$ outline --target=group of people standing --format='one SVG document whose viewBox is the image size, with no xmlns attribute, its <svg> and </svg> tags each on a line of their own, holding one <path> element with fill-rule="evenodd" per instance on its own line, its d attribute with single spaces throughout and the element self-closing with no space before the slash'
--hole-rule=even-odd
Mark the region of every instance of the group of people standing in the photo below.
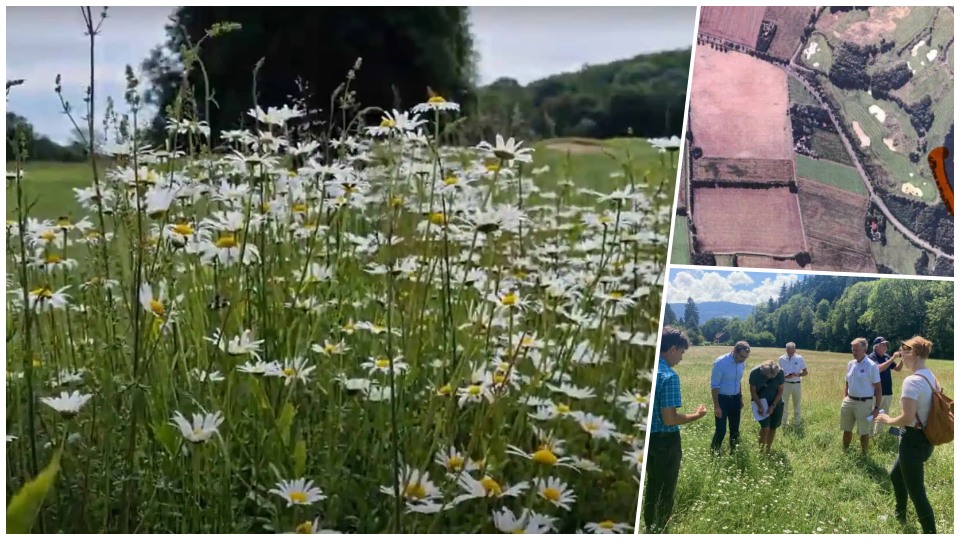
<svg viewBox="0 0 960 540">
<path fill-rule="evenodd" d="M 888 341 L 881 336 L 874 339 L 870 354 L 866 338 L 857 338 L 851 342 L 852 359 L 847 363 L 843 398 L 839 412 L 843 449 L 848 450 L 855 430 L 860 438 L 862 454 L 867 455 L 871 436 L 880 435 L 883 425 L 891 426 L 890 433 L 900 436 L 898 455 L 890 475 L 896 501 L 895 513 L 899 520 L 905 520 L 907 500 L 912 500 L 924 533 L 936 533 L 934 514 L 926 494 L 923 474 L 924 464 L 932 455 L 933 447 L 922 431 L 929 414 L 934 392 L 941 390 L 937 380 L 925 365 L 933 343 L 919 336 L 903 341 L 898 351 L 888 356 Z M 679 413 L 682 402 L 680 379 L 674 368 L 682 359 L 690 344 L 684 331 L 665 325 L 662 334 L 648 450 L 643 510 L 647 533 L 663 532 L 673 512 L 673 503 L 682 457 L 680 426 L 698 420 L 706 415 L 707 409 L 702 403 L 690 414 Z M 747 379 L 751 404 L 759 424 L 759 446 L 762 453 L 770 454 L 776 431 L 783 423 L 787 401 L 791 401 L 793 425 L 801 424 L 802 385 L 809 372 L 805 361 L 792 342 L 785 345 L 786 353 L 777 359 L 763 362 L 750 370 Z M 739 340 L 730 352 L 716 359 L 712 367 L 710 381 L 715 427 L 710 449 L 718 456 L 729 431 L 729 450 L 734 451 L 739 443 L 741 413 L 745 403 L 742 383 L 746 361 L 752 352 L 749 343 Z M 912 372 L 903 382 L 900 401 L 901 415 L 890 415 L 893 398 L 893 371 L 901 371 L 905 367 Z"/>
</svg>

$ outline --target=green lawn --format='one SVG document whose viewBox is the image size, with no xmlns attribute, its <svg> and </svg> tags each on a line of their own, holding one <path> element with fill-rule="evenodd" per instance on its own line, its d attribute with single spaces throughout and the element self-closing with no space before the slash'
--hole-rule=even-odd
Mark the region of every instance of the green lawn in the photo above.
<svg viewBox="0 0 960 540">
<path fill-rule="evenodd" d="M 854 168 L 823 160 L 817 160 L 797 154 L 796 159 L 797 176 L 819 181 L 859 195 L 867 195 L 867 189 L 858 173 Z"/>
<path fill-rule="evenodd" d="M 684 216 L 675 216 L 675 225 L 673 235 L 673 242 L 671 250 L 671 263 L 676 264 L 690 264 L 689 225 L 689 219 Z"/>
<path fill-rule="evenodd" d="M 888 473 L 896 457 L 897 438 L 885 433 L 873 440 L 867 458 L 861 458 L 858 441 L 847 454 L 842 451 L 839 415 L 846 363 L 850 354 L 798 351 L 808 364 L 810 374 L 803 382 L 802 428 L 784 427 L 777 431 L 771 457 L 761 457 L 755 444 L 759 429 L 747 406 L 741 420 L 741 444 L 732 456 L 726 440 L 722 457 L 712 458 L 709 448 L 714 429 L 709 379 L 713 359 L 730 351 L 728 347 L 692 347 L 676 369 L 682 381 L 683 412 L 691 412 L 700 404 L 708 405 L 708 416 L 682 427 L 683 457 L 673 520 L 667 531 L 674 534 L 761 533 L 852 533 L 895 534 L 920 532 L 913 506 L 908 504 L 908 526 L 899 525 L 893 514 L 894 499 Z M 936 514 L 938 534 L 951 534 L 954 530 L 953 444 L 937 447 L 925 468 L 927 490 Z M 929 365 L 944 385 L 947 394 L 953 396 L 953 361 L 931 361 Z M 784 353 L 781 349 L 754 348 L 747 362 L 747 371 L 762 361 L 775 359 Z M 899 396 L 901 383 L 908 372 L 894 373 L 894 396 Z M 896 414 L 901 410 L 898 403 L 892 412 Z"/>
<path fill-rule="evenodd" d="M 29 208 L 33 205 L 29 213 L 31 217 L 55 219 L 63 214 L 76 221 L 84 214 L 75 199 L 73 189 L 92 186 L 92 170 L 89 162 L 77 163 L 29 162 L 24 166 L 23 186 L 25 206 Z M 17 197 L 15 182 L 7 179 L 6 196 L 6 219 L 14 219 L 16 215 Z M 16 166 L 9 161 L 6 168 L 7 172 L 13 172 Z M 100 166 L 99 171 L 103 175 L 104 168 Z"/>
<path fill-rule="evenodd" d="M 878 242 L 871 242 L 871 249 L 877 263 L 888 267 L 898 274 L 916 275 L 915 264 L 923 252 L 912 244 L 909 240 L 893 227 L 888 225 L 886 229 L 887 242 L 885 247 Z M 934 266 L 932 257 L 930 267 Z"/>
<path fill-rule="evenodd" d="M 874 99 L 864 92 L 847 92 L 834 89 L 843 110 L 848 127 L 853 134 L 852 124 L 855 120 L 870 139 L 870 145 L 867 150 L 888 172 L 900 185 L 909 182 L 923 191 L 922 201 L 933 202 L 939 197 L 924 158 L 917 164 L 911 163 L 902 142 L 897 151 L 891 151 L 882 139 L 892 137 L 891 130 L 883 125 L 869 110 L 870 105 L 876 104 L 885 111 L 887 124 L 895 123 L 910 146 L 918 140 L 917 134 L 910 122 L 908 115 L 892 102 Z M 852 140 L 852 144 L 859 144 L 859 140 Z"/>
<path fill-rule="evenodd" d="M 793 77 L 788 77 L 788 91 L 791 104 L 792 103 L 803 105 L 810 105 L 819 107 L 819 103 L 816 99 L 803 85 L 803 84 Z"/>
</svg>

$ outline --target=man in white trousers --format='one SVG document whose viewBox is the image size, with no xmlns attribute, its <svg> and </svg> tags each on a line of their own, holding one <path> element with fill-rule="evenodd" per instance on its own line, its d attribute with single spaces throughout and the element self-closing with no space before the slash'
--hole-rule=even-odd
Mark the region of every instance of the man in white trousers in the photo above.
<svg viewBox="0 0 960 540">
<path fill-rule="evenodd" d="M 785 375 L 783 400 L 784 406 L 784 424 L 789 425 L 788 399 L 792 403 L 793 411 L 793 425 L 799 425 L 800 421 L 801 391 L 801 379 L 809 374 L 803 357 L 796 353 L 796 344 L 790 341 L 786 346 L 786 354 L 781 356 L 777 362 Z"/>
</svg>

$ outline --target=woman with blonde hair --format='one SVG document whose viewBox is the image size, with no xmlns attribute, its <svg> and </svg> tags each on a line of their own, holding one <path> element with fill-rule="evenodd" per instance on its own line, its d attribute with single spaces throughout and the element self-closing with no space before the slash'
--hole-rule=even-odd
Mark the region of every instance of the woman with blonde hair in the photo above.
<svg viewBox="0 0 960 540">
<path fill-rule="evenodd" d="M 875 422 L 901 427 L 901 435 L 897 458 L 890 474 L 896 501 L 896 517 L 902 523 L 906 521 L 907 497 L 913 502 L 923 534 L 936 534 L 935 516 L 927 496 L 924 480 L 924 464 L 933 454 L 933 446 L 927 439 L 922 430 L 926 424 L 931 407 L 934 389 L 941 390 L 940 386 L 934 375 L 925 364 L 933 344 L 919 335 L 903 342 L 899 352 L 904 364 L 912 373 L 903 381 L 901 395 L 901 414 L 895 418 L 883 413 L 877 415 Z"/>
</svg>

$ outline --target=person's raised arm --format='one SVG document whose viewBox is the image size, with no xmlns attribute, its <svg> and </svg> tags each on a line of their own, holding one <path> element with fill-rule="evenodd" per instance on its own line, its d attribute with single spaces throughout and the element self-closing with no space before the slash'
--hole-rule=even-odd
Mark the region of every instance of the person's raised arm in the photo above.
<svg viewBox="0 0 960 540">
<path fill-rule="evenodd" d="M 693 421 L 703 417 L 706 413 L 706 407 L 701 404 L 697 408 L 694 413 L 688 414 L 679 413 L 676 407 L 661 408 L 661 417 L 664 424 L 670 426 L 679 426 Z"/>
</svg>

